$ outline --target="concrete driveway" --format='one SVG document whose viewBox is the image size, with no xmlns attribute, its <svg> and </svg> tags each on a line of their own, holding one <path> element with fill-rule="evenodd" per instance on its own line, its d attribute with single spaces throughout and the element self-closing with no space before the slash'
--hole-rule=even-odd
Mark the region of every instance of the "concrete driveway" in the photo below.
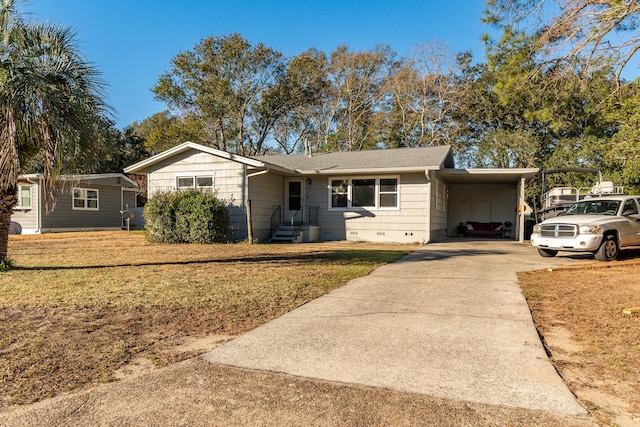
<svg viewBox="0 0 640 427">
<path fill-rule="evenodd" d="M 558 375 L 548 358 L 538 336 L 525 300 L 516 283 L 516 272 L 542 268 L 554 265 L 579 262 L 568 258 L 542 259 L 531 246 L 508 241 L 464 241 L 430 244 L 397 262 L 385 266 L 242 336 L 215 349 L 203 357 L 209 362 L 259 370 L 275 371 L 303 377 L 343 382 L 473 402 L 540 410 L 569 415 L 586 414 L 586 410 L 580 405 Z"/>
<path fill-rule="evenodd" d="M 31 405 L 0 412 L 0 426 L 65 425 L 143 426 L 150 425 L 200 426 L 217 425 L 429 425 L 592 426 L 589 415 L 563 383 L 546 356 L 525 301 L 516 283 L 516 272 L 582 262 L 571 258 L 540 258 L 531 246 L 503 240 L 472 241 L 464 240 L 428 245 L 400 260 L 379 269 L 211 351 L 202 356 L 136 377 L 71 393 Z"/>
</svg>

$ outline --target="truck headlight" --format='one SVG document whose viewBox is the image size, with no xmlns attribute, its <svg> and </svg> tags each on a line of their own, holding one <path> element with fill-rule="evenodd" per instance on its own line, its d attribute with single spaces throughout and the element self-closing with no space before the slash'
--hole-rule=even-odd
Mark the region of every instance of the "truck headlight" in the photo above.
<svg viewBox="0 0 640 427">
<path fill-rule="evenodd" d="M 537 224 L 533 226 L 533 233 L 539 234 L 540 232 L 540 226 L 541 225 Z"/>
<path fill-rule="evenodd" d="M 580 225 L 579 230 L 580 234 L 598 234 L 600 228 L 596 225 Z"/>
</svg>

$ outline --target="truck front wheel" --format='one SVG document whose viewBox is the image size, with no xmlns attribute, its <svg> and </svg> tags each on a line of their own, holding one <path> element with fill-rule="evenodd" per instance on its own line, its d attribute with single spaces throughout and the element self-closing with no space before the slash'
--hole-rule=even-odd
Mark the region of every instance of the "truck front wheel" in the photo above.
<svg viewBox="0 0 640 427">
<path fill-rule="evenodd" d="M 619 251 L 618 243 L 614 235 L 608 235 L 603 237 L 603 241 L 600 247 L 594 254 L 596 259 L 600 261 L 611 261 L 617 258 Z"/>
</svg>

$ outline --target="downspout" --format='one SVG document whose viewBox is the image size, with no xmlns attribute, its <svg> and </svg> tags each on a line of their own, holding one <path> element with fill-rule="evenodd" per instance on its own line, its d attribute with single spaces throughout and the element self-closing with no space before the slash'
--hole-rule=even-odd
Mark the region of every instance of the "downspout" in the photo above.
<svg viewBox="0 0 640 427">
<path fill-rule="evenodd" d="M 426 239 L 425 243 L 431 243 L 431 218 L 432 202 L 431 204 L 432 196 L 433 182 L 432 175 L 436 173 L 427 169 L 425 171 L 425 175 L 428 186 L 427 185 L 428 191 L 428 201 L 427 206 L 428 204 L 426 223 L 427 223 L 426 232 Z"/>
<path fill-rule="evenodd" d="M 248 178 L 265 174 L 271 171 L 270 170 L 269 168 L 268 168 L 262 171 L 253 173 L 248 175 L 246 175 L 246 164 L 245 166 L 245 176 L 247 180 L 247 185 L 248 183 Z M 248 188 L 247 189 L 248 191 Z"/>
<path fill-rule="evenodd" d="M 244 165 L 244 182 L 243 189 L 244 193 L 243 202 L 246 208 L 249 197 L 249 192 L 248 194 L 249 188 L 249 178 L 250 178 L 268 173 L 271 170 L 268 168 L 264 170 L 250 174 L 247 174 L 247 167 L 248 166 Z"/>
<path fill-rule="evenodd" d="M 251 174 L 247 174 L 247 167 L 246 163 L 243 167 L 244 182 L 243 187 L 244 194 L 243 198 L 243 202 L 245 206 L 246 213 L 247 231 L 247 238 L 249 243 L 252 244 L 253 242 L 253 230 L 252 221 L 251 206 L 251 202 L 249 198 L 249 178 L 260 175 L 265 174 L 269 172 L 269 168 L 262 171 Z"/>
</svg>

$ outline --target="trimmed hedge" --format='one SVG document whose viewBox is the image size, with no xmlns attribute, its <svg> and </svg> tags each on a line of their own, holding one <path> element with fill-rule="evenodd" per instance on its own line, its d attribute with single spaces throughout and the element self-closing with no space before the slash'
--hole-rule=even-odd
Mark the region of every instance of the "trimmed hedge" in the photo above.
<svg viewBox="0 0 640 427">
<path fill-rule="evenodd" d="M 224 203 L 213 194 L 194 190 L 182 190 L 177 192 L 171 191 L 163 191 L 155 193 L 148 201 L 145 206 L 144 213 L 147 238 L 151 242 L 174 243 L 223 243 L 227 242 L 230 229 L 229 211 Z"/>
</svg>

